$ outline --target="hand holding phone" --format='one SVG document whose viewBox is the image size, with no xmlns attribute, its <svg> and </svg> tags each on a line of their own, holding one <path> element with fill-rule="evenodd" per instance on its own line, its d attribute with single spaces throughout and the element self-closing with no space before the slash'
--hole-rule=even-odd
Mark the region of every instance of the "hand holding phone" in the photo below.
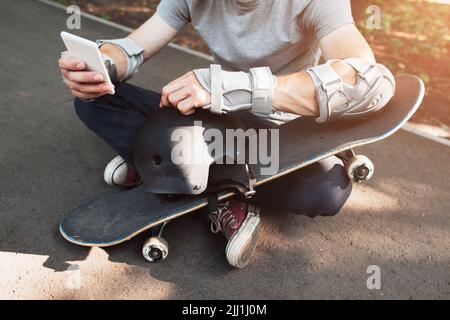
<svg viewBox="0 0 450 320">
<path fill-rule="evenodd" d="M 84 99 L 93 99 L 106 94 L 114 94 L 114 86 L 111 81 L 100 52 L 95 43 L 86 39 L 62 31 L 61 36 L 65 44 L 68 51 L 59 61 L 59 64 L 66 83 L 72 92 L 73 95 Z"/>
</svg>

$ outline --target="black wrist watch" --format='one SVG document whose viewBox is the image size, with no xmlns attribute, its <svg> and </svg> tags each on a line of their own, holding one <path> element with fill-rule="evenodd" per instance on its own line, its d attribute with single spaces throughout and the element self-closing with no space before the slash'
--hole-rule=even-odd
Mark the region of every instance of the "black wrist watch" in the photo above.
<svg viewBox="0 0 450 320">
<path fill-rule="evenodd" d="M 102 54 L 102 58 L 107 70 L 112 83 L 114 83 L 115 84 L 120 82 L 120 80 L 118 78 L 117 67 L 113 59 L 108 56 L 104 54 Z"/>
</svg>

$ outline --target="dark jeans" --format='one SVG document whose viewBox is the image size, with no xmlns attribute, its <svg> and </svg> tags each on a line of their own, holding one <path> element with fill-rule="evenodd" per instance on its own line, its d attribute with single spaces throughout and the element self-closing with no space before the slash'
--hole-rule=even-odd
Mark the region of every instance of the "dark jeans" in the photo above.
<svg viewBox="0 0 450 320">
<path fill-rule="evenodd" d="M 334 215 L 339 212 L 351 193 L 352 185 L 346 174 L 341 161 L 335 157 L 331 157 L 268 184 L 259 187 L 256 196 L 250 201 L 259 206 L 313 217 L 321 215 Z M 160 94 L 130 84 L 124 83 L 116 86 L 116 95 L 107 95 L 90 102 L 86 102 L 75 98 L 75 108 L 79 117 L 86 125 L 90 129 L 105 141 L 130 164 L 133 164 L 132 151 L 132 144 L 138 130 L 146 118 L 154 112 L 158 112 L 159 108 Z M 242 119 L 247 126 L 259 126 L 258 118 L 250 115 L 247 119 Z"/>
</svg>

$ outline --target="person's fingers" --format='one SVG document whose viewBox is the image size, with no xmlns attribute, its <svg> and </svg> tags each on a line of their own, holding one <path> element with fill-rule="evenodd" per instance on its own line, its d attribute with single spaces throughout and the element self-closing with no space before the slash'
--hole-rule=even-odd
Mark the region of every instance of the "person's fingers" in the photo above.
<svg viewBox="0 0 450 320">
<path fill-rule="evenodd" d="M 173 92 L 168 96 L 168 100 L 172 106 L 176 107 L 180 101 L 181 101 L 192 95 L 193 92 L 191 87 L 189 85 L 188 87 L 184 87 L 178 90 Z"/>
<path fill-rule="evenodd" d="M 106 83 L 94 84 L 82 84 L 66 79 L 66 84 L 71 90 L 75 90 L 81 92 L 88 93 L 92 93 L 103 94 L 111 92 L 114 88 L 113 86 Z"/>
<path fill-rule="evenodd" d="M 162 91 L 161 100 L 161 105 L 166 107 L 170 107 L 169 95 L 176 91 L 180 90 L 181 89 L 187 85 L 186 81 L 180 78 L 173 82 L 163 87 Z"/>
<path fill-rule="evenodd" d="M 193 72 L 188 72 L 188 73 L 180 77 L 169 83 L 165 86 L 162 89 L 161 102 L 160 106 L 166 106 L 166 107 L 170 106 L 170 102 L 168 98 L 169 95 L 174 92 L 180 90 L 180 89 L 193 83 Z"/>
<path fill-rule="evenodd" d="M 86 69 L 86 64 L 82 61 L 78 59 L 73 58 L 68 56 L 64 56 L 59 59 L 59 65 L 61 69 L 70 70 L 77 71 L 75 70 L 81 71 Z"/>
<path fill-rule="evenodd" d="M 63 69 L 62 71 L 63 75 L 65 78 L 74 82 L 85 83 L 100 83 L 105 80 L 102 74 L 97 72 L 83 71 L 68 71 Z"/>
<path fill-rule="evenodd" d="M 105 94 L 92 93 L 88 93 L 82 92 L 75 90 L 71 90 L 72 95 L 76 97 L 83 98 L 81 99 L 89 100 L 97 98 Z"/>
<path fill-rule="evenodd" d="M 187 73 L 172 81 L 167 84 L 169 86 L 171 86 L 175 84 L 181 80 L 182 80 L 186 83 L 191 83 L 196 79 L 195 75 L 193 71 L 192 71 L 187 72 Z"/>
<path fill-rule="evenodd" d="M 183 115 L 190 115 L 194 113 L 197 106 L 197 104 L 194 98 L 192 97 L 190 97 L 178 103 L 177 108 Z"/>
<path fill-rule="evenodd" d="M 194 114 L 195 112 L 195 108 L 191 108 L 193 109 L 190 109 L 187 111 L 181 113 L 185 116 L 188 116 Z"/>
</svg>

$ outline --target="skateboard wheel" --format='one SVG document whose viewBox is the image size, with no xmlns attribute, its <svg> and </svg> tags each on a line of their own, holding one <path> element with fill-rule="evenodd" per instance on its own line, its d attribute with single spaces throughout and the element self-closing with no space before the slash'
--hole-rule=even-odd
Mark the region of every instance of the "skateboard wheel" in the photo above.
<svg viewBox="0 0 450 320">
<path fill-rule="evenodd" d="M 357 155 L 350 159 L 346 167 L 347 174 L 350 179 L 357 182 L 367 181 L 373 176 L 374 170 L 374 166 L 372 162 L 368 157 L 361 155 Z"/>
<path fill-rule="evenodd" d="M 144 258 L 148 261 L 153 263 L 154 262 L 158 262 L 164 260 L 168 255 L 169 249 L 167 241 L 160 237 L 152 237 L 145 241 L 145 242 L 142 249 L 142 253 Z"/>
</svg>

